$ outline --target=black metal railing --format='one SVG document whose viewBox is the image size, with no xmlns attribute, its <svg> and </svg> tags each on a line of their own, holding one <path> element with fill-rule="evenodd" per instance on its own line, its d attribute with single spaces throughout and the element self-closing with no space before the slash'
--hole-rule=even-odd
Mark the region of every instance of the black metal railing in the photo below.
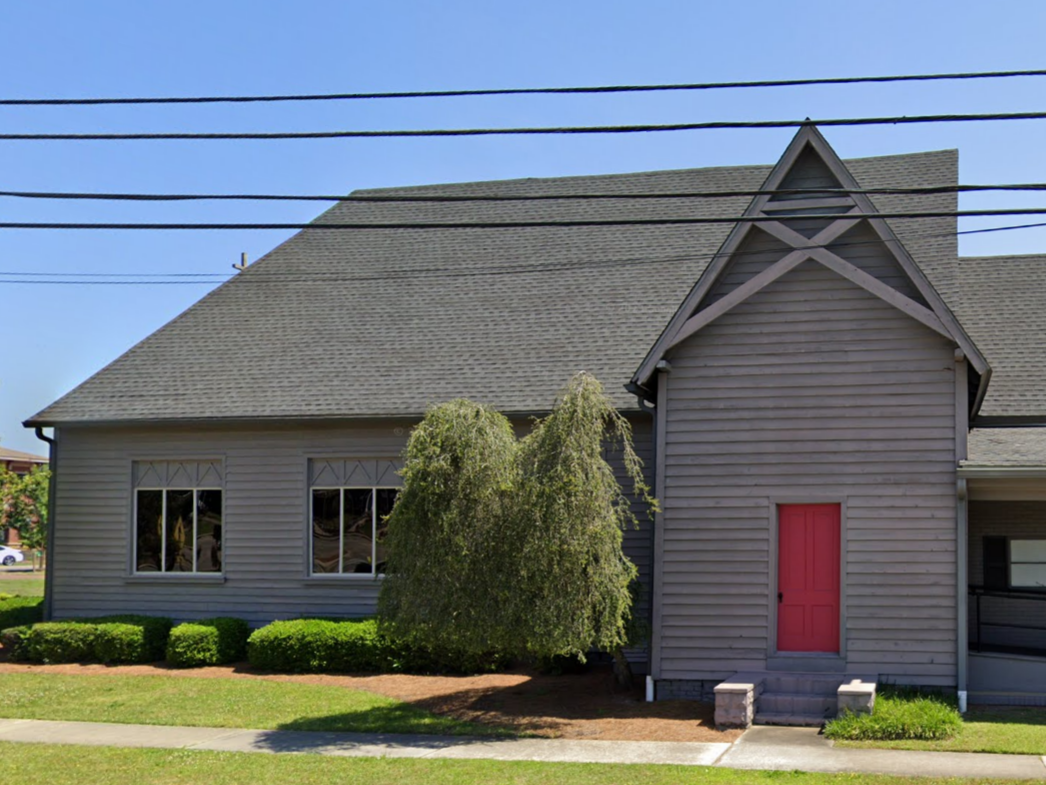
<svg viewBox="0 0 1046 785">
<path fill-rule="evenodd" d="M 1033 655 L 1046 657 L 1046 603 L 1046 591 L 1033 589 L 988 589 L 982 586 L 969 586 L 970 601 L 968 610 L 972 635 L 970 646 L 976 652 L 986 651 Z M 1026 623 L 1011 620 L 1023 616 L 1030 616 L 1032 621 L 1041 618 L 1043 623 Z M 993 631 L 1012 631 L 1015 635 L 985 634 Z"/>
</svg>

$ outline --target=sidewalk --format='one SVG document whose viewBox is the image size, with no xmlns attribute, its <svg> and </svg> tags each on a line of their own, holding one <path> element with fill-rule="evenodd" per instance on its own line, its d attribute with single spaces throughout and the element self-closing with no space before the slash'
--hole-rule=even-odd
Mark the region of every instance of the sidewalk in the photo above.
<svg viewBox="0 0 1046 785">
<path fill-rule="evenodd" d="M 713 765 L 732 745 L 725 743 L 586 741 L 531 738 L 495 739 L 455 736 L 257 730 L 7 719 L 0 721 L 0 741 L 103 746 L 164 748 L 259 753 L 307 753 L 328 755 L 402 758 L 453 758 L 558 762 L 625 763 L 660 763 L 690 765 Z"/>
<path fill-rule="evenodd" d="M 1046 759 L 1037 756 L 835 748 L 814 729 L 766 727 L 751 728 L 737 743 L 641 742 L 547 739 L 511 739 L 497 740 L 462 737 L 397 734 L 367 734 L 209 728 L 27 720 L 0 720 L 0 741 L 265 753 L 303 753 L 328 755 L 403 758 L 516 760 L 523 761 L 702 765 L 751 770 L 792 770 L 974 778 L 1046 779 Z"/>
<path fill-rule="evenodd" d="M 1046 759 L 1031 755 L 836 748 L 814 728 L 794 728 L 763 726 L 750 728 L 716 764 L 728 768 L 760 770 L 798 770 L 829 773 L 854 772 L 910 776 L 1018 779 L 1046 779 Z"/>
</svg>

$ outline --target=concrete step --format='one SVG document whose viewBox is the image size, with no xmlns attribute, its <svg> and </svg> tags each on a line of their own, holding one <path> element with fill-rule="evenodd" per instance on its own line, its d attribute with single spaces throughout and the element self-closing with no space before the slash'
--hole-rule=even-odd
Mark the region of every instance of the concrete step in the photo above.
<svg viewBox="0 0 1046 785">
<path fill-rule="evenodd" d="M 829 655 L 825 656 L 778 656 L 768 658 L 766 671 L 771 672 L 835 673 L 844 674 L 846 667 L 846 661 L 837 656 Z"/>
<path fill-rule="evenodd" d="M 757 698 L 757 712 L 764 712 L 772 714 L 798 714 L 816 716 L 823 718 L 835 717 L 837 702 L 836 696 L 814 695 L 802 693 L 769 693 L 765 692 Z"/>
<path fill-rule="evenodd" d="M 844 681 L 843 677 L 834 675 L 784 674 L 768 674 L 764 683 L 764 692 L 791 694 L 801 694 L 834 697 L 839 686 Z"/>
<path fill-rule="evenodd" d="M 819 727 L 825 723 L 825 718 L 815 715 L 787 713 L 757 712 L 754 719 L 754 724 L 759 725 L 774 725 L 808 727 Z"/>
</svg>

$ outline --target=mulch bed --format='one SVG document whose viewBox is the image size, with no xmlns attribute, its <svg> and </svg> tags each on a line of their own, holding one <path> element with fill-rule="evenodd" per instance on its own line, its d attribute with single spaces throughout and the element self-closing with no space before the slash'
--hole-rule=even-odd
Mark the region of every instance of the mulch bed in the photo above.
<svg viewBox="0 0 1046 785">
<path fill-rule="evenodd" d="M 715 731 L 712 705 L 678 700 L 645 703 L 641 688 L 627 694 L 616 690 L 610 668 L 596 665 L 584 674 L 551 676 L 523 670 L 474 676 L 424 676 L 401 674 L 365 675 L 292 675 L 257 672 L 246 665 L 181 670 L 159 665 L 108 666 L 92 664 L 35 665 L 0 662 L 0 676 L 5 673 L 51 673 L 85 675 L 157 675 L 190 678 L 239 678 L 281 681 L 365 690 L 406 702 L 433 713 L 484 724 L 509 728 L 532 735 L 576 739 L 663 741 L 730 742 L 739 737 L 740 731 Z"/>
</svg>

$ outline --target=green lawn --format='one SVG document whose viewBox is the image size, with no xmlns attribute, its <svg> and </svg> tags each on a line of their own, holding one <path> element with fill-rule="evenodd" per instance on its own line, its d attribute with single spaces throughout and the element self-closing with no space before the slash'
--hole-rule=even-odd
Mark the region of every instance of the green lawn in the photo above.
<svg viewBox="0 0 1046 785">
<path fill-rule="evenodd" d="M 1036 708 L 988 708 L 971 710 L 965 715 L 963 727 L 959 734 L 952 739 L 941 741 L 909 741 L 837 742 L 840 747 L 854 747 L 973 752 L 987 752 L 1046 755 L 1046 709 Z"/>
<path fill-rule="evenodd" d="M 44 579 L 41 572 L 39 577 L 25 578 L 0 576 L 0 593 L 32 597 L 42 597 L 44 593 Z"/>
<path fill-rule="evenodd" d="M 441 717 L 390 698 L 363 691 L 337 687 L 260 680 L 161 676 L 71 675 L 27 673 L 7 673 L 0 680 L 0 717 L 10 718 L 265 729 L 488 735 L 510 735 L 507 731 Z"/>
<path fill-rule="evenodd" d="M 488 783 L 511 785 L 749 785 L 756 782 L 771 785 L 939 785 L 978 782 L 969 780 L 853 774 L 813 774 L 793 772 L 763 772 L 663 765 L 625 765 L 332 757 L 309 755 L 279 755 L 4 743 L 0 741 L 0 779 L 25 785 L 200 785 L 261 785 L 291 783 L 298 785 L 328 785 L 335 782 L 357 785 L 402 785 L 409 782 L 430 785 L 477 785 Z M 1010 780 L 981 780 L 997 785 Z"/>
</svg>

